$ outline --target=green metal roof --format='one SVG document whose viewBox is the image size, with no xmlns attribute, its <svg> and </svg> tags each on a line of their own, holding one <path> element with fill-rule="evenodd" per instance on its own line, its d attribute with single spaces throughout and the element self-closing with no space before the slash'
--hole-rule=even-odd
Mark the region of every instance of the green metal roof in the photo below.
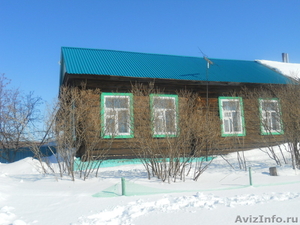
<svg viewBox="0 0 300 225">
<path fill-rule="evenodd" d="M 65 73 L 72 74 L 106 75 L 139 78 L 173 79 L 180 80 L 205 81 L 224 82 L 259 83 L 282 84 L 290 83 L 289 79 L 281 74 L 270 69 L 261 64 L 254 61 L 215 59 L 209 59 L 214 63 L 207 69 L 207 61 L 201 57 L 195 57 L 155 54 L 130 52 L 122 51 L 82 48 L 62 47 L 61 72 L 61 83 L 62 83 Z"/>
</svg>

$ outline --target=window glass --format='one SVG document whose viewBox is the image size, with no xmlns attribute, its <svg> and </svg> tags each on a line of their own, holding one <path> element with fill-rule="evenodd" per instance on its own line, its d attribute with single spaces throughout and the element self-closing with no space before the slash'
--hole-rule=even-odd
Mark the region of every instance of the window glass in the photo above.
<svg viewBox="0 0 300 225">
<path fill-rule="evenodd" d="M 118 123 L 119 133 L 128 133 L 129 131 L 129 115 L 128 110 L 122 110 L 118 112 Z"/>
<path fill-rule="evenodd" d="M 158 97 L 154 97 L 153 104 L 154 107 L 158 109 L 174 109 L 175 107 L 175 100 L 174 98 Z"/>
<path fill-rule="evenodd" d="M 106 108 L 128 108 L 128 97 L 122 96 L 117 96 L 113 97 L 106 97 L 106 99 L 105 104 Z"/>
<path fill-rule="evenodd" d="M 260 106 L 261 122 L 261 130 L 262 134 L 266 135 L 269 134 L 281 134 L 283 133 L 281 123 L 281 115 L 280 110 L 279 103 L 278 99 L 259 99 Z"/>
<path fill-rule="evenodd" d="M 102 115 L 102 132 L 104 137 L 107 138 L 115 137 L 116 138 L 126 138 L 133 137 L 132 126 L 133 121 L 132 120 L 132 95 L 125 93 L 118 94 L 106 93 L 102 93 L 101 97 Z"/>
<path fill-rule="evenodd" d="M 178 97 L 175 95 L 151 95 L 151 101 L 153 125 L 154 136 L 156 137 L 175 136 L 177 131 L 177 109 Z"/>
<path fill-rule="evenodd" d="M 242 99 L 239 97 L 220 97 L 219 100 L 219 105 L 220 115 L 222 122 L 222 136 L 232 136 L 234 135 L 243 136 L 245 135 L 244 122 L 242 104 Z"/>
</svg>

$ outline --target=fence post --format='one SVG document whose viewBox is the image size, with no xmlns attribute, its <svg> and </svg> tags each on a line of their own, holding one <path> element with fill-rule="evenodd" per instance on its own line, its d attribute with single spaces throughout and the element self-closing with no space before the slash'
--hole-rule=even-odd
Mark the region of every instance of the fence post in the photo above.
<svg viewBox="0 0 300 225">
<path fill-rule="evenodd" d="M 270 167 L 269 170 L 271 176 L 278 176 L 277 172 L 277 168 L 275 167 Z"/>
<path fill-rule="evenodd" d="M 251 167 L 249 167 L 249 181 L 251 187 L 252 185 L 252 178 Z"/>
<path fill-rule="evenodd" d="M 122 197 L 124 195 L 126 195 L 125 181 L 125 180 L 122 176 L 121 181 L 122 193 Z"/>
</svg>

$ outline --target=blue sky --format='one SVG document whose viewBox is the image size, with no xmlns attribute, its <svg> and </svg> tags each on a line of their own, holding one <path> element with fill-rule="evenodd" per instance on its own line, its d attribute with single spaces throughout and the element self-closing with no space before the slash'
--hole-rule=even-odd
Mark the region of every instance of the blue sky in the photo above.
<svg viewBox="0 0 300 225">
<path fill-rule="evenodd" d="M 60 50 L 61 46 L 107 49 L 166 54 L 194 56 L 203 57 L 199 49 L 211 58 L 216 58 L 250 60 L 261 59 L 281 61 L 281 52 L 288 52 L 291 63 L 300 63 L 300 0 L 294 0 L 196 0 L 94 0 L 0 0 L 0 73 L 4 73 L 11 80 L 13 85 L 26 92 L 33 91 L 38 96 L 49 102 L 58 95 Z"/>
</svg>

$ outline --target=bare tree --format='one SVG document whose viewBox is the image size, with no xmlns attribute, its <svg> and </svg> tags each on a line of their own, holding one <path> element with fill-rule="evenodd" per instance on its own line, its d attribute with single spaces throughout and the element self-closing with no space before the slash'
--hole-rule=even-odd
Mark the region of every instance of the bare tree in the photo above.
<svg viewBox="0 0 300 225">
<path fill-rule="evenodd" d="M 284 152 L 288 151 L 293 159 L 293 168 L 297 163 L 297 156 L 300 152 L 298 147 L 300 130 L 298 114 L 300 112 L 299 103 L 300 92 L 299 85 L 294 84 L 284 85 L 270 85 L 251 90 L 245 88 L 237 94 L 241 96 L 245 99 L 245 106 L 247 109 L 247 120 L 248 118 L 247 129 L 251 132 L 259 132 L 260 134 L 258 141 L 265 147 L 260 149 L 264 152 L 280 166 L 288 163 L 288 159 L 285 156 Z M 289 143 L 283 147 L 284 142 Z"/>
<path fill-rule="evenodd" d="M 35 141 L 31 141 L 29 144 L 30 151 L 34 154 L 34 158 L 38 160 L 40 163 L 42 173 L 47 174 L 51 173 L 55 174 L 56 173 L 56 169 L 52 162 L 49 157 L 51 154 L 56 159 L 54 164 L 58 164 L 56 162 L 59 162 L 60 158 L 58 154 L 56 154 L 56 134 L 54 129 L 55 119 L 57 112 L 58 108 L 58 104 L 56 100 L 55 102 L 49 105 L 48 106 L 46 110 L 46 114 L 43 118 L 42 122 L 41 123 L 42 129 L 40 126 L 36 132 L 40 132 L 40 139 Z M 42 148 L 47 148 L 47 151 L 41 151 Z M 32 135 L 31 139 L 33 140 L 34 138 Z"/>
<path fill-rule="evenodd" d="M 288 149 L 291 155 L 292 160 L 293 168 L 300 168 L 300 120 L 299 116 L 300 110 L 300 91 L 299 82 L 295 80 L 295 83 L 284 86 L 277 89 L 276 92 L 277 95 L 280 100 L 282 111 L 282 125 L 284 129 L 284 136 L 285 140 L 288 144 Z"/>
<path fill-rule="evenodd" d="M 11 81 L 2 74 L 0 77 L 0 157 L 12 163 L 18 151 L 19 153 L 23 148 L 28 146 L 30 142 L 35 140 L 30 138 L 34 135 L 30 133 L 33 127 L 39 122 L 40 118 L 40 113 L 38 107 L 42 102 L 41 98 L 35 97 L 32 92 L 28 94 L 24 94 L 18 89 L 9 89 L 8 85 Z"/>
<path fill-rule="evenodd" d="M 247 132 L 248 138 L 252 136 L 251 141 L 254 147 L 258 145 L 265 147 L 260 149 L 270 156 L 279 165 L 281 165 L 283 159 L 285 163 L 285 157 L 281 158 L 275 150 L 282 142 L 283 144 L 283 137 L 279 134 L 282 134 L 280 116 L 280 109 L 279 98 L 278 100 L 274 91 L 277 88 L 270 86 L 258 87 L 260 88 L 251 89 L 244 87 L 239 91 L 231 94 L 234 96 L 238 96 L 243 98 L 244 112 L 246 120 L 247 128 Z M 232 145 L 232 149 L 245 149 L 244 137 L 233 137 Z M 244 152 L 237 151 L 237 158 L 240 169 L 247 170 L 247 160 L 245 157 Z"/>
<path fill-rule="evenodd" d="M 205 162 L 198 157 L 212 156 L 219 145 L 216 137 L 219 136 L 218 129 L 213 128 L 220 125 L 219 119 L 207 108 L 207 104 L 201 100 L 199 96 L 188 91 L 180 91 L 175 95 L 167 95 L 158 89 L 154 89 L 152 84 L 148 86 L 139 84 L 135 84 L 132 89 L 134 96 L 135 122 L 135 141 L 130 144 L 135 153 L 142 161 L 148 173 L 148 178 L 155 176 L 163 181 L 174 182 L 178 179 L 184 180 L 186 175 L 190 172 L 191 168 L 194 168 L 193 179 L 197 180 L 198 178 L 207 167 Z"/>
<path fill-rule="evenodd" d="M 56 147 L 59 155 L 58 159 L 59 163 L 61 177 L 64 174 L 68 174 L 74 181 L 75 179 L 74 162 L 79 172 L 79 176 L 85 180 L 89 175 L 93 173 L 97 176 L 100 165 L 106 158 L 107 153 L 110 149 L 114 138 L 108 139 L 103 139 L 101 136 L 101 128 L 100 119 L 101 115 L 99 102 L 100 90 L 98 89 L 86 89 L 84 84 L 80 87 L 62 87 L 60 93 L 58 107 L 53 128 L 56 136 Z M 75 161 L 75 158 L 80 156 L 82 159 Z"/>
</svg>

